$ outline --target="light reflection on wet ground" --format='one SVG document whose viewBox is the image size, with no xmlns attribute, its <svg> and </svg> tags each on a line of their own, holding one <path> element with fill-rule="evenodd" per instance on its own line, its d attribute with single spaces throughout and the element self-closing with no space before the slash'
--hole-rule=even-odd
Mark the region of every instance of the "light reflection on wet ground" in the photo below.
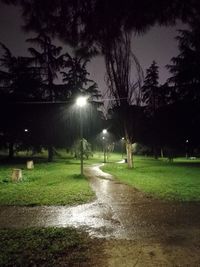
<svg viewBox="0 0 200 267">
<path fill-rule="evenodd" d="M 98 166 L 93 166 L 85 168 L 85 173 L 89 179 L 91 186 L 95 192 L 97 197 L 96 201 L 91 203 L 72 207 L 62 206 L 44 207 L 0 207 L 0 228 L 53 227 L 63 227 L 72 226 L 87 231 L 91 237 L 104 237 L 137 240 L 141 238 L 147 238 L 156 237 L 161 238 L 168 235 L 185 235 L 186 232 L 189 237 L 193 228 L 200 232 L 200 203 L 172 203 L 159 201 L 145 195 L 139 191 L 124 184 L 117 182 L 112 176 L 101 171 Z"/>
</svg>

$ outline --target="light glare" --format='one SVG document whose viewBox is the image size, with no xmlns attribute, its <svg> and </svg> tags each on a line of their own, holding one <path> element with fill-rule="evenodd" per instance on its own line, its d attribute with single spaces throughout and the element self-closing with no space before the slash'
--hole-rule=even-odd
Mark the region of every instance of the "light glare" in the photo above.
<svg viewBox="0 0 200 267">
<path fill-rule="evenodd" d="M 108 133 L 107 132 L 106 128 L 105 130 L 104 128 L 102 132 L 104 133 L 102 134 L 104 134 Z"/>
<path fill-rule="evenodd" d="M 81 96 L 77 98 L 76 103 L 77 106 L 82 107 L 86 105 L 87 103 L 87 99 L 88 98 Z"/>
</svg>

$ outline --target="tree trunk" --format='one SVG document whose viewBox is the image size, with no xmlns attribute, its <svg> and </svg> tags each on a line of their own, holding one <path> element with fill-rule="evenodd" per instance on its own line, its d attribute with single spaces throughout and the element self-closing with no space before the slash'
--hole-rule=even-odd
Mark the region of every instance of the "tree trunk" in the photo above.
<svg viewBox="0 0 200 267">
<path fill-rule="evenodd" d="M 128 141 L 126 142 L 126 146 L 127 158 L 128 168 L 133 168 L 134 167 L 133 164 L 132 148 L 132 144 Z"/>
<path fill-rule="evenodd" d="M 27 160 L 27 169 L 34 169 L 34 165 L 33 160 L 29 160 L 28 162 Z"/>
<path fill-rule="evenodd" d="M 9 158 L 12 159 L 14 155 L 14 144 L 15 143 L 11 142 L 9 144 Z"/>
<path fill-rule="evenodd" d="M 164 158 L 164 152 L 162 146 L 160 151 L 161 155 L 161 158 Z"/>
<path fill-rule="evenodd" d="M 156 146 L 155 145 L 153 149 L 154 151 L 154 157 L 157 161 L 158 157 L 158 151 Z"/>
<path fill-rule="evenodd" d="M 17 182 L 21 180 L 22 180 L 22 170 L 20 169 L 14 169 L 12 170 L 12 174 L 11 178 L 13 182 Z"/>
<path fill-rule="evenodd" d="M 53 147 L 54 146 L 50 145 L 48 147 L 48 162 L 52 162 L 53 160 Z"/>
</svg>

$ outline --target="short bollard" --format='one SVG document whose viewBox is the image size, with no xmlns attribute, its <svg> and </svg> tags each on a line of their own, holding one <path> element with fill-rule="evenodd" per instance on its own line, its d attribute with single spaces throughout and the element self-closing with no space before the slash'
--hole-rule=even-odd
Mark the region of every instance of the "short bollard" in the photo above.
<svg viewBox="0 0 200 267">
<path fill-rule="evenodd" d="M 27 169 L 34 169 L 34 165 L 33 160 L 29 160 L 28 162 L 27 160 Z"/>
<path fill-rule="evenodd" d="M 22 180 L 22 170 L 20 169 L 14 169 L 12 170 L 12 174 L 11 178 L 13 182 L 17 182 Z"/>
</svg>

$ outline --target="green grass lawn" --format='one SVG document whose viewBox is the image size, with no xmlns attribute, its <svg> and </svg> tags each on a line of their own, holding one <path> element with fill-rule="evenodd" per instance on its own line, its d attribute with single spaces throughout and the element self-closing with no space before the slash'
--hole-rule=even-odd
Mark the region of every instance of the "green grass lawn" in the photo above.
<svg viewBox="0 0 200 267">
<path fill-rule="evenodd" d="M 3 163 L 0 167 L 0 205 L 25 205 L 29 206 L 40 205 L 72 205 L 84 203 L 92 200 L 95 196 L 90 187 L 86 178 L 80 176 L 80 160 L 72 159 L 72 156 L 63 151 L 59 151 L 60 156 L 55 158 L 55 161 L 51 163 L 47 163 L 47 152 L 37 155 L 33 158 L 35 167 L 33 170 L 26 170 L 26 163 L 27 160 L 25 152 L 20 152 L 14 160 L 8 163 L 5 157 L 2 160 Z M 15 183 L 11 182 L 11 174 L 13 168 L 17 168 L 22 169 L 23 181 Z M 84 160 L 84 166 L 90 165 L 96 163 L 103 163 L 103 152 L 98 153 L 94 154 L 94 156 L 88 160 Z M 116 160 L 119 156 L 115 154 L 111 154 L 109 159 Z"/>
<path fill-rule="evenodd" d="M 13 163 L 4 163 L 0 168 L 0 205 L 71 205 L 83 203 L 90 201 L 95 197 L 89 186 L 87 179 L 79 175 L 80 171 L 80 161 L 71 159 L 63 153 L 59 159 L 58 157 L 54 163 L 47 163 L 45 158 L 34 158 L 35 166 L 34 170 L 26 170 L 26 159 L 22 156 L 18 156 Z M 131 185 L 147 193 L 163 199 L 189 201 L 200 201 L 200 160 L 196 160 L 176 159 L 172 164 L 165 160 L 156 160 L 146 157 L 134 157 L 135 165 L 134 169 L 127 169 L 127 165 L 115 163 L 121 159 L 121 155 L 112 153 L 108 160 L 108 164 L 102 168 L 103 170 L 112 174 L 123 182 Z M 21 168 L 23 173 L 23 181 L 16 183 L 11 182 L 10 177 L 13 168 Z M 84 166 L 96 163 L 103 163 L 103 153 L 99 152 L 91 159 L 84 161 Z"/>
<path fill-rule="evenodd" d="M 92 255 L 93 246 L 92 242 L 85 234 L 78 232 L 74 229 L 68 228 L 63 229 L 61 228 L 40 228 L 38 229 L 10 230 L 0 230 L 0 266 L 4 267 L 13 266 L 17 267 L 40 266 L 84 266 L 88 266 L 90 259 L 90 252 Z"/>
<path fill-rule="evenodd" d="M 68 205 L 84 203 L 91 200 L 94 196 L 94 194 L 90 188 L 87 179 L 79 175 L 80 171 L 80 165 L 79 161 L 71 160 L 61 160 L 52 163 L 36 162 L 34 170 L 27 170 L 25 163 L 19 163 L 5 164 L 0 167 L 0 205 Z M 13 168 L 22 168 L 23 180 L 20 182 L 11 183 L 11 173 Z"/>
<path fill-rule="evenodd" d="M 127 169 L 127 164 L 109 163 L 102 168 L 103 170 L 112 174 L 118 179 L 123 182 L 131 185 L 137 188 L 142 191 L 160 198 L 171 200 L 192 201 L 200 201 L 200 160 L 195 160 L 177 159 L 172 163 L 170 163 L 166 160 L 156 160 L 151 158 L 139 157 L 134 157 L 135 165 L 135 169 Z"/>
</svg>

